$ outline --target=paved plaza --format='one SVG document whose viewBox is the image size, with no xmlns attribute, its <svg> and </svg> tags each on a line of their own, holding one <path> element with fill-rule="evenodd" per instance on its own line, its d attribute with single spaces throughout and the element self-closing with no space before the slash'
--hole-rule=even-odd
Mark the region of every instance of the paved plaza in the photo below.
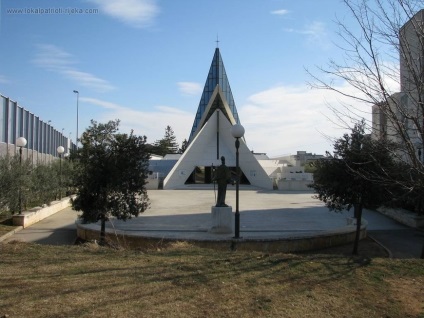
<svg viewBox="0 0 424 318">
<path fill-rule="evenodd" d="M 241 215 L 240 234 L 244 239 L 269 239 L 311 236 L 352 229 L 352 225 L 347 225 L 347 218 L 352 216 L 353 211 L 340 213 L 329 211 L 320 201 L 313 198 L 313 193 L 305 192 L 293 192 L 267 191 L 250 187 L 242 186 L 240 192 L 240 211 Z M 133 235 L 161 238 L 163 237 L 184 240 L 225 240 L 230 238 L 235 234 L 213 234 L 208 232 L 211 226 L 211 207 L 215 200 L 213 187 L 203 186 L 198 186 L 180 190 L 148 190 L 151 208 L 137 218 L 132 219 L 125 222 L 115 220 L 106 224 L 110 231 L 124 231 Z M 424 239 L 424 233 L 400 224 L 393 220 L 377 212 L 364 209 L 364 218 L 367 222 L 367 233 L 390 249 L 394 257 L 402 258 L 419 257 Z M 61 245 L 74 243 L 76 239 L 76 223 L 78 214 L 69 207 L 52 216 L 23 230 L 16 233 L 4 241 L 18 240 L 43 244 Z M 234 187 L 229 186 L 226 202 L 235 209 L 235 194 Z M 99 224 L 86 225 L 98 230 Z"/>
<path fill-rule="evenodd" d="M 245 186 L 240 189 L 240 236 L 246 239 L 286 238 L 317 235 L 322 233 L 339 231 L 352 230 L 354 226 L 346 224 L 349 213 L 337 213 L 331 212 L 319 201 L 313 198 L 313 193 L 271 191 Z M 208 232 L 212 226 L 211 209 L 215 201 L 213 186 L 198 186 L 194 189 L 190 188 L 182 190 L 163 190 L 149 191 L 151 207 L 139 217 L 124 221 L 113 220 L 107 223 L 107 229 L 122 231 L 135 236 L 178 239 L 185 240 L 227 240 L 233 237 L 235 233 L 223 234 L 216 234 Z M 230 185 L 227 194 L 226 202 L 235 212 L 236 190 Z M 98 224 L 86 225 L 91 228 L 97 228 Z M 234 231 L 234 212 L 232 225 Z"/>
</svg>

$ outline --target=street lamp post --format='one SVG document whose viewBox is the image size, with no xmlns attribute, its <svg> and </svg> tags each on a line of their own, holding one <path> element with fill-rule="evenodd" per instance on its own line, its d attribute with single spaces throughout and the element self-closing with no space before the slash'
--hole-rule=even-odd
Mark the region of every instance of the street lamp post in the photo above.
<svg viewBox="0 0 424 318">
<path fill-rule="evenodd" d="M 76 145 L 78 149 L 78 143 L 79 137 L 78 132 L 78 128 L 79 118 L 78 120 L 79 114 L 79 91 L 75 90 L 73 90 L 73 93 L 77 94 L 77 121 L 76 138 Z"/>
<path fill-rule="evenodd" d="M 20 168 L 21 170 L 22 162 L 22 148 L 26 146 L 27 142 L 27 140 L 23 137 L 18 137 L 16 141 L 16 146 L 20 147 L 19 148 L 19 158 Z M 22 194 L 21 196 L 22 188 L 22 183 L 21 172 L 23 171 L 20 171 L 19 189 L 18 194 L 18 204 L 19 214 L 22 214 Z"/>
<path fill-rule="evenodd" d="M 64 148 L 63 146 L 59 146 L 57 149 L 58 154 L 59 154 L 60 163 L 60 167 L 59 184 L 59 199 L 62 199 L 61 193 L 62 181 L 62 163 L 61 165 L 62 158 L 62 154 L 63 154 L 65 149 Z"/>
<path fill-rule="evenodd" d="M 245 130 L 243 126 L 239 124 L 234 124 L 231 129 L 231 133 L 234 138 L 236 138 L 235 144 L 236 152 L 236 175 L 237 173 L 236 180 L 236 201 L 235 224 L 235 237 L 233 237 L 237 239 L 240 238 L 240 223 L 239 200 L 239 189 L 240 179 L 239 156 L 239 151 L 240 141 L 239 139 L 243 137 Z"/>
<path fill-rule="evenodd" d="M 63 156 L 65 159 L 65 161 L 69 159 L 70 155 L 69 151 L 68 153 L 67 151 Z M 65 190 L 65 196 L 69 195 L 68 194 L 68 188 L 66 185 Z"/>
</svg>

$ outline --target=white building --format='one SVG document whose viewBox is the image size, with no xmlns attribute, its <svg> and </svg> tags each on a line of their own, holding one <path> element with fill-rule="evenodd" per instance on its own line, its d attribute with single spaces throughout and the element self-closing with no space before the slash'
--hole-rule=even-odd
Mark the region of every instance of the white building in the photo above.
<svg viewBox="0 0 424 318">
<path fill-rule="evenodd" d="M 236 160 L 235 138 L 231 134 L 231 127 L 235 124 L 240 124 L 239 118 L 220 52 L 218 47 L 215 52 L 190 135 L 188 147 L 164 179 L 163 189 L 174 189 L 189 183 L 208 183 L 212 182 L 213 169 L 221 164 L 221 156 L 225 157 L 227 166 L 235 172 Z M 244 139 L 240 137 L 239 159 L 242 174 L 241 182 L 267 189 L 273 189 L 272 180 L 246 145 Z"/>
<path fill-rule="evenodd" d="M 175 189 L 183 187 L 187 184 L 208 184 L 212 182 L 214 168 L 221 164 L 221 156 L 225 157 L 227 166 L 235 173 L 236 169 L 236 156 L 235 139 L 231 134 L 231 129 L 234 124 L 241 124 L 219 49 L 216 48 L 196 114 L 190 135 L 188 147 L 182 155 L 176 155 L 152 158 L 150 162 L 151 178 L 158 179 L 157 184 L 165 189 Z M 312 174 L 305 173 L 302 167 L 311 156 L 315 158 L 315 155 L 309 154 L 304 151 L 298 153 L 292 161 L 284 159 L 271 159 L 265 154 L 254 154 L 247 146 L 244 139 L 240 137 L 239 160 L 242 175 L 240 180 L 241 184 L 248 184 L 266 189 L 282 188 L 288 190 L 305 190 L 307 185 L 312 182 Z M 156 183 L 151 179 L 150 183 L 154 187 Z"/>
</svg>

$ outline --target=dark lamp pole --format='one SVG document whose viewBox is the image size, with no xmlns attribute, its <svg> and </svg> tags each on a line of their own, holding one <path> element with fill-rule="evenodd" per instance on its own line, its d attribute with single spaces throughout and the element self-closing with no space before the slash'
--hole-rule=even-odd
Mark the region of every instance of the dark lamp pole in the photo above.
<svg viewBox="0 0 424 318">
<path fill-rule="evenodd" d="M 59 184 L 59 199 L 63 198 L 62 197 L 61 195 L 62 179 L 62 163 L 61 165 L 62 158 L 62 154 L 63 154 L 65 150 L 63 146 L 59 146 L 57 149 L 58 154 L 59 154 L 60 163 L 60 167 Z"/>
<path fill-rule="evenodd" d="M 22 148 L 26 146 L 27 142 L 27 140 L 23 137 L 18 137 L 16 141 L 16 146 L 20 147 L 19 148 L 19 158 L 20 168 L 21 170 L 22 160 Z M 19 187 L 18 200 L 18 204 L 19 214 L 22 214 L 22 198 L 21 194 L 22 190 L 21 191 L 22 185 L 22 183 L 21 176 L 20 176 Z M 22 170 L 21 172 L 20 170 L 20 174 L 21 175 Z"/>
<path fill-rule="evenodd" d="M 231 129 L 231 133 L 234 138 L 236 138 L 235 144 L 236 152 L 236 175 L 237 173 L 236 180 L 236 201 L 235 224 L 235 237 L 233 238 L 240 238 L 240 223 L 239 200 L 239 191 L 240 177 L 239 158 L 239 154 L 240 140 L 239 139 L 243 137 L 245 130 L 243 126 L 239 124 L 234 124 Z"/>
</svg>

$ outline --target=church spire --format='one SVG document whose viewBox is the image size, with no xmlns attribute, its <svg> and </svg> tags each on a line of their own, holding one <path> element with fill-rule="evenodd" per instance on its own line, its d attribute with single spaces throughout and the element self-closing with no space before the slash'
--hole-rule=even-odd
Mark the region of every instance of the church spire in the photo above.
<svg viewBox="0 0 424 318">
<path fill-rule="evenodd" d="M 194 137 L 194 135 L 199 125 L 205 124 L 205 122 L 201 123 L 201 119 L 217 85 L 218 85 L 221 90 L 226 101 L 236 122 L 240 124 L 238 114 L 233 97 L 228 79 L 219 49 L 218 44 L 218 38 L 217 40 L 217 46 L 214 55 L 205 84 L 204 89 L 202 94 L 189 138 L 189 143 Z"/>
</svg>

